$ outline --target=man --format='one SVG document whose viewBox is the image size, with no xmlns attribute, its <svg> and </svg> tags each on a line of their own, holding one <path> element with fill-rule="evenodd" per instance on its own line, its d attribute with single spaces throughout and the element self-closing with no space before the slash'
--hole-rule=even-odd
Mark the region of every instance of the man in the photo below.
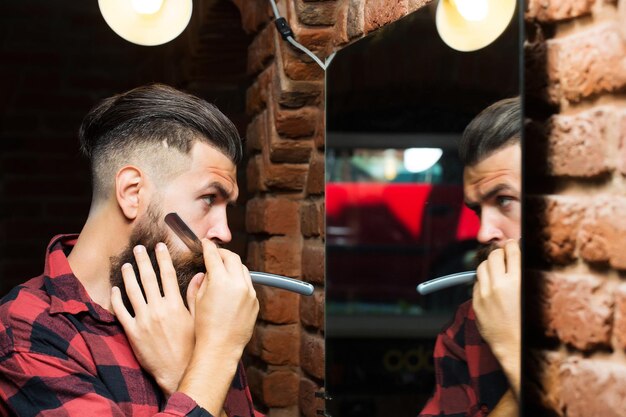
<svg viewBox="0 0 626 417">
<path fill-rule="evenodd" d="M 464 166 L 464 193 L 466 205 L 480 217 L 480 228 L 477 238 L 482 245 L 478 255 L 477 281 L 474 286 L 472 299 L 459 307 L 452 323 L 437 338 L 434 353 L 436 380 L 435 391 L 419 416 L 516 416 L 520 389 L 520 351 L 521 347 L 520 312 L 520 253 L 518 244 L 521 234 L 521 128 L 522 124 L 519 97 L 497 102 L 481 112 L 465 129 L 458 150 Z"/>
<path fill-rule="evenodd" d="M 44 274 L 14 289 L 0 304 L 0 416 L 249 416 L 255 415 L 240 358 L 251 335 L 259 307 L 248 271 L 238 256 L 217 246 L 231 239 L 225 208 L 237 199 L 236 166 L 242 156 L 241 141 L 234 126 L 218 109 L 203 100 L 162 85 L 150 85 L 105 100 L 87 114 L 79 131 L 82 150 L 90 158 L 94 193 L 89 215 L 80 235 L 56 236 L 48 247 Z M 203 240 L 203 256 L 194 255 L 165 227 L 163 216 L 176 211 Z M 188 309 L 181 294 L 186 294 Z"/>
</svg>

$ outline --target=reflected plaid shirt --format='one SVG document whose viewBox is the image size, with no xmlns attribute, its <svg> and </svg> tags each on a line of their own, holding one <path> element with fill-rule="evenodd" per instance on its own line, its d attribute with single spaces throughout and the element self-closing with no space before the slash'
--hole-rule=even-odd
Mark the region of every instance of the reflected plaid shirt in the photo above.
<svg viewBox="0 0 626 417">
<path fill-rule="evenodd" d="M 212 415 L 185 394 L 178 392 L 166 399 L 154 381 L 139 365 L 121 325 L 110 312 L 93 302 L 70 269 L 66 256 L 75 242 L 76 236 L 56 236 L 48 247 L 44 274 L 12 290 L 0 303 L 0 416 L 47 416 L 84 417 L 133 416 L 181 416 L 208 417 Z M 230 417 L 238 416 L 245 417 L 260 416 L 254 410 L 242 365 L 240 364 L 227 396 L 224 409 Z"/>
<path fill-rule="evenodd" d="M 436 416 L 455 417 L 481 417 L 487 415 L 496 405 L 509 387 L 508 381 L 499 363 L 494 356 L 489 346 L 482 338 L 476 325 L 475 316 L 470 299 L 458 308 L 453 321 L 445 330 L 438 335 L 434 350 L 434 359 L 436 384 L 434 392 L 419 416 L 424 417 Z"/>
</svg>

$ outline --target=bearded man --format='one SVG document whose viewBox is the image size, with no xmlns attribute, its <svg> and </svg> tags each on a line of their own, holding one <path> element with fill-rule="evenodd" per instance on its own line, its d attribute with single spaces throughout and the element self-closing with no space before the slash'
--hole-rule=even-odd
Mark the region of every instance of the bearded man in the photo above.
<svg viewBox="0 0 626 417">
<path fill-rule="evenodd" d="M 436 384 L 434 392 L 419 417 L 494 416 L 514 417 L 518 412 L 520 386 L 521 342 L 520 298 L 521 266 L 519 240 L 521 236 L 521 139 L 522 116 L 519 98 L 510 98 L 495 103 L 484 110 L 466 127 L 459 145 L 459 154 L 464 166 L 464 196 L 466 205 L 479 216 L 481 225 L 476 239 L 483 245 L 478 253 L 477 281 L 474 286 L 472 299 L 458 307 L 453 323 L 438 335 L 434 351 L 434 360 Z"/>
<path fill-rule="evenodd" d="M 216 108 L 205 101 L 163 85 L 148 85 L 104 100 L 86 115 L 79 132 L 82 150 L 90 160 L 93 186 L 92 205 L 81 235 L 56 235 L 47 248 L 44 274 L 13 289 L 0 303 L 0 416 L 251 416 L 255 414 L 240 358 L 253 330 L 258 311 L 258 303 L 249 272 L 238 256 L 218 246 L 231 239 L 226 212 L 227 205 L 237 200 L 236 165 L 242 158 L 241 141 L 234 125 Z M 203 255 L 194 255 L 165 226 L 164 215 L 176 211 L 203 241 Z"/>
</svg>

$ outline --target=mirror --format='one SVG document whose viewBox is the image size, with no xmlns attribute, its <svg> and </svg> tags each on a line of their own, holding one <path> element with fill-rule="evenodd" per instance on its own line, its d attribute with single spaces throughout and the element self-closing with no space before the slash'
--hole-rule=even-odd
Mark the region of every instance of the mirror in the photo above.
<svg viewBox="0 0 626 417">
<path fill-rule="evenodd" d="M 483 109 L 498 100 L 520 94 L 520 59 L 519 12 L 501 36 L 486 48 L 473 52 L 459 52 L 449 48 L 435 30 L 434 3 L 339 51 L 327 73 L 326 207 L 326 390 L 331 399 L 326 402 L 327 414 L 334 417 L 417 416 L 434 389 L 433 349 L 436 336 L 452 318 L 457 306 L 471 297 L 471 286 L 463 285 L 423 296 L 416 293 L 416 285 L 436 277 L 473 268 L 480 219 L 463 204 L 462 166 L 457 154 L 457 143 L 466 125 Z"/>
</svg>

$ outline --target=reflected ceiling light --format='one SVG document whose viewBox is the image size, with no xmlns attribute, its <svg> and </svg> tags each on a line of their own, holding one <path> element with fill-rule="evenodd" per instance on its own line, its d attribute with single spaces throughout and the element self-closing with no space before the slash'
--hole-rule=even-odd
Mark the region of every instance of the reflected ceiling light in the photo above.
<svg viewBox="0 0 626 417">
<path fill-rule="evenodd" d="M 417 173 L 425 171 L 434 166 L 439 160 L 443 154 L 443 150 L 438 148 L 409 148 L 404 151 L 403 160 L 406 170 L 412 173 Z"/>
<path fill-rule="evenodd" d="M 100 10 L 105 20 L 112 30 L 127 41 L 144 46 L 151 46 L 163 44 L 176 38 L 186 27 L 191 18 L 193 5 L 192 0 L 98 0 Z"/>
<path fill-rule="evenodd" d="M 516 0 L 440 0 L 436 12 L 436 24 L 438 32 L 444 42 L 453 49 L 464 52 L 478 50 L 488 45 L 497 39 L 504 31 L 513 17 L 516 5 Z"/>
</svg>

